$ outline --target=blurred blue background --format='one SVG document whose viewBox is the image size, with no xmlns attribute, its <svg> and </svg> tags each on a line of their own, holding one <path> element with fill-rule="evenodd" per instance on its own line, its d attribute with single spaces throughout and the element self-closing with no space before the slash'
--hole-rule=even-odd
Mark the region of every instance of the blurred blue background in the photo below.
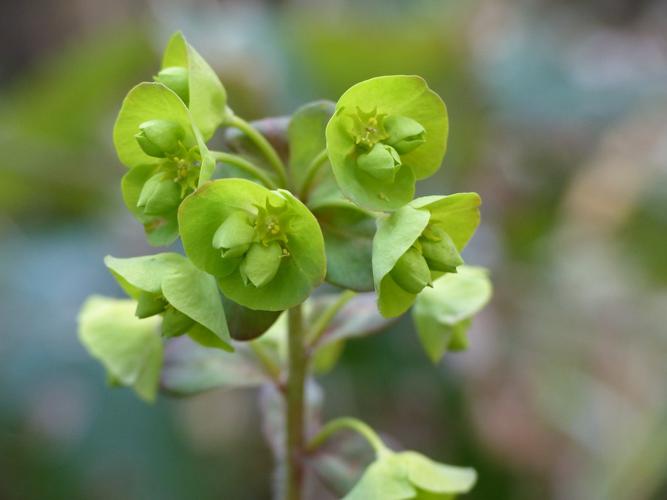
<svg viewBox="0 0 667 500">
<path fill-rule="evenodd" d="M 111 127 L 123 96 L 135 82 L 152 78 L 167 36 L 179 28 L 220 74 L 236 112 L 247 118 L 287 114 L 306 101 L 321 98 L 335 100 L 352 83 L 381 74 L 420 73 L 443 98 L 449 107 L 451 135 L 445 164 L 435 177 L 419 186 L 421 194 L 478 191 L 483 197 L 482 225 L 463 257 L 492 269 L 495 300 L 473 324 L 470 349 L 433 367 L 419 348 L 409 317 L 382 335 L 349 343 L 339 366 L 324 379 L 326 415 L 356 415 L 401 441 L 442 461 L 475 466 L 481 479 L 467 499 L 656 500 L 667 498 L 667 62 L 667 4 L 659 0 L 534 0 L 218 1 L 42 0 L 2 4 L 0 55 L 0 495 L 1 499 L 264 499 L 270 496 L 271 457 L 259 431 L 259 413 L 253 392 L 213 392 L 188 400 L 161 399 L 155 406 L 144 405 L 129 390 L 108 390 L 101 367 L 89 358 L 76 339 L 76 314 L 85 297 L 92 293 L 121 294 L 101 262 L 105 254 L 128 256 L 149 253 L 141 228 L 123 208 L 118 182 L 124 171 L 112 152 Z"/>
</svg>

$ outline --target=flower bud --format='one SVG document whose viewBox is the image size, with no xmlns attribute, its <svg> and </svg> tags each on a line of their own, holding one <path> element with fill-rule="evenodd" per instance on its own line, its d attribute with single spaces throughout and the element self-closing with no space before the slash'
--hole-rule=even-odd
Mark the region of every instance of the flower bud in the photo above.
<svg viewBox="0 0 667 500">
<path fill-rule="evenodd" d="M 181 188 L 176 182 L 169 178 L 163 173 L 159 173 L 154 175 L 146 181 L 140 193 L 137 203 L 137 207 L 141 208 L 144 214 L 151 216 L 164 215 L 177 209 L 181 201 Z"/>
<path fill-rule="evenodd" d="M 411 247 L 396 263 L 390 274 L 396 283 L 407 292 L 414 294 L 418 294 L 426 286 L 431 285 L 431 275 L 429 267 L 426 261 L 417 248 Z"/>
<path fill-rule="evenodd" d="M 188 69 L 181 67 L 173 66 L 162 69 L 154 78 L 154 80 L 165 85 L 179 96 L 183 102 L 187 105 L 189 101 L 189 80 Z"/>
<path fill-rule="evenodd" d="M 222 256 L 231 258 L 242 256 L 249 248 L 255 237 L 255 227 L 251 222 L 248 214 L 242 211 L 236 211 L 226 218 L 214 234 L 213 239 L 213 247 L 222 250 Z"/>
<path fill-rule="evenodd" d="M 174 153 L 178 150 L 180 141 L 184 140 L 185 132 L 181 125 L 173 121 L 167 120 L 149 120 L 139 125 L 140 132 L 134 135 L 137 141 L 142 149 L 147 155 L 160 158 L 163 158 L 170 154 Z"/>
<path fill-rule="evenodd" d="M 358 167 L 378 180 L 385 182 L 393 182 L 396 174 L 401 165 L 400 157 L 394 148 L 381 143 L 376 143 L 368 153 L 363 153 L 358 156 L 357 163 Z"/>
<path fill-rule="evenodd" d="M 135 313 L 136 316 L 141 319 L 157 315 L 165 310 L 167 304 L 161 295 L 142 291 L 137 300 L 137 305 Z"/>
<path fill-rule="evenodd" d="M 251 283 L 256 287 L 261 287 L 272 281 L 278 271 L 283 255 L 282 248 L 278 242 L 274 241 L 266 245 L 259 243 L 254 243 L 250 248 L 239 268 L 241 276 L 246 284 Z"/>
<path fill-rule="evenodd" d="M 162 336 L 166 338 L 169 338 L 181 335 L 185 333 L 194 325 L 195 321 L 181 312 L 169 306 L 163 314 L 163 319 L 161 328 Z"/>
<path fill-rule="evenodd" d="M 385 143 L 391 145 L 399 154 L 406 154 L 425 142 L 425 129 L 420 123 L 410 118 L 398 115 L 392 115 L 384 119 L 385 129 L 389 136 Z"/>
<path fill-rule="evenodd" d="M 445 272 L 456 272 L 456 268 L 464 263 L 454 243 L 449 235 L 445 232 L 441 231 L 437 241 L 429 238 L 421 238 L 420 241 L 422 250 L 422 254 L 431 270 Z"/>
</svg>

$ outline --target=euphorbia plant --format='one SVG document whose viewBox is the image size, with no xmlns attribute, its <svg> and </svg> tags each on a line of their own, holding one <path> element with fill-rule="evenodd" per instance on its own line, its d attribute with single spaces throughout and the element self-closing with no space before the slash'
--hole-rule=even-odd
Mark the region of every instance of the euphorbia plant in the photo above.
<svg viewBox="0 0 667 500">
<path fill-rule="evenodd" d="M 129 168 L 121 181 L 124 202 L 143 227 L 150 245 L 168 246 L 180 238 L 185 254 L 170 252 L 131 258 L 106 257 L 105 263 L 129 299 L 91 297 L 80 311 L 80 339 L 91 354 L 103 363 L 113 384 L 133 387 L 141 398 L 153 402 L 158 391 L 187 397 L 209 389 L 261 386 L 266 436 L 275 455 L 277 468 L 276 497 L 291 500 L 305 498 L 324 485 L 336 495 L 351 499 L 449 499 L 472 488 L 476 478 L 473 469 L 438 464 L 413 451 L 392 451 L 371 427 L 349 416 L 320 423 L 321 392 L 313 377 L 333 368 L 347 339 L 379 331 L 412 307 L 419 338 L 431 360 L 438 363 L 447 350 L 465 350 L 471 317 L 489 300 L 491 289 L 485 270 L 464 265 L 460 254 L 479 224 L 479 195 L 468 193 L 414 198 L 415 181 L 429 177 L 440 167 L 446 148 L 448 120 L 444 102 L 417 76 L 380 76 L 352 86 L 336 104 L 324 101 L 307 104 L 290 116 L 248 123 L 231 112 L 222 83 L 201 56 L 177 33 L 170 40 L 154 82 L 139 83 L 126 96 L 114 127 L 114 141 L 120 161 Z M 322 453 L 346 428 L 365 438 L 376 455 L 364 471 L 339 467 L 349 459 L 344 451 Z M 220 130 L 221 151 L 214 151 L 205 144 Z"/>
</svg>

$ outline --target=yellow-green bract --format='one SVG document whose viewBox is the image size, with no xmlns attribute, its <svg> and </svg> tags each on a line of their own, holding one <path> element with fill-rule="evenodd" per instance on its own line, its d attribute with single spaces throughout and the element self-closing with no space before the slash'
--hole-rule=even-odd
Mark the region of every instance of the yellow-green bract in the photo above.
<svg viewBox="0 0 667 500">
<path fill-rule="evenodd" d="M 446 465 L 435 462 L 418 453 L 410 451 L 396 453 L 388 451 L 378 457 L 376 461 L 368 467 L 359 481 L 351 491 L 345 496 L 344 500 L 453 500 L 457 494 L 467 493 L 474 485 L 476 481 L 476 474 L 473 469 Z"/>
<path fill-rule="evenodd" d="M 322 283 L 326 272 L 326 265 L 323 237 L 317 221 L 308 209 L 285 189 L 272 191 L 244 179 L 221 179 L 206 184 L 183 202 L 179 210 L 179 225 L 186 254 L 197 267 L 217 277 L 219 286 L 226 297 L 248 308 L 263 310 L 283 310 L 294 306 L 304 301 L 316 286 Z M 277 243 L 281 251 L 280 261 L 275 274 L 259 286 L 250 275 L 267 271 L 258 267 L 248 270 L 247 262 L 252 259 L 251 266 L 261 266 L 264 261 L 248 255 L 253 248 L 266 248 Z M 218 242 L 220 231 L 239 231 L 236 220 L 233 224 L 225 224 L 232 216 L 236 218 L 243 213 L 252 227 L 252 238 L 247 243 L 247 248 L 225 247 L 224 243 Z M 273 254 L 262 256 L 266 259 L 274 259 Z"/>
<path fill-rule="evenodd" d="M 161 83 L 141 83 L 130 90 L 123 103 L 114 127 L 114 143 L 119 159 L 130 169 L 123 178 L 122 185 L 123 198 L 129 210 L 144 226 L 149 243 L 156 246 L 167 245 L 173 242 L 178 236 L 176 213 L 180 201 L 200 184 L 210 178 L 216 162 L 211 156 L 197 127 L 193 125 L 189 110 L 176 94 Z M 136 138 L 142 126 L 157 120 L 162 120 L 179 126 L 183 133 L 177 150 L 165 158 L 151 156 L 145 152 Z M 163 203 L 156 204 L 148 201 L 152 198 Z M 164 192 L 170 193 L 170 197 L 162 196 Z M 159 184 L 161 189 L 155 189 L 153 185 Z M 152 194 L 147 194 L 148 188 L 152 188 Z"/>
<path fill-rule="evenodd" d="M 136 304 L 131 300 L 121 300 L 98 296 L 91 296 L 86 300 L 79 314 L 79 338 L 90 354 L 101 362 L 107 370 L 110 380 L 133 388 L 141 398 L 151 402 L 155 399 L 163 360 L 163 347 L 158 330 L 159 318 L 138 319 L 134 314 Z"/>
<path fill-rule="evenodd" d="M 177 32 L 170 39 L 163 55 L 162 64 L 162 69 L 173 68 L 182 68 L 187 71 L 187 105 L 191 113 L 195 125 L 201 132 L 204 139 L 208 140 L 223 121 L 227 111 L 226 106 L 227 99 L 226 92 L 216 73 L 193 47 L 188 43 L 181 32 Z M 172 80 L 158 77 L 158 81 L 169 84 Z M 175 87 L 179 94 L 183 94 L 180 88 Z"/>
<path fill-rule="evenodd" d="M 154 255 L 122 259 L 106 256 L 105 263 L 126 293 L 142 305 L 148 296 L 163 302 L 166 307 L 158 308 L 153 312 L 163 317 L 163 335 L 170 336 L 188 333 L 194 340 L 207 346 L 233 350 L 223 307 L 222 300 L 213 277 L 199 270 L 184 256 L 174 253 L 163 253 Z M 169 335 L 165 330 L 165 322 L 176 322 Z"/>
<path fill-rule="evenodd" d="M 426 288 L 417 297 L 412 314 L 421 343 L 430 359 L 435 363 L 439 361 L 447 351 L 458 351 L 467 349 L 467 339 L 466 334 L 473 316 L 481 310 L 489 301 L 492 293 L 492 287 L 486 269 L 478 267 L 461 266 L 456 274 L 447 274 L 434 281 L 433 288 Z"/>
<path fill-rule="evenodd" d="M 378 308 L 384 316 L 393 317 L 404 313 L 415 301 L 417 294 L 407 290 L 398 283 L 391 274 L 400 258 L 414 246 L 419 238 L 430 226 L 434 226 L 446 233 L 460 253 L 471 238 L 479 223 L 479 211 L 480 197 L 474 193 L 459 193 L 447 196 L 430 196 L 418 198 L 391 214 L 378 219 L 378 229 L 374 238 L 372 259 L 374 283 L 378 298 Z M 431 269 L 432 280 L 440 276 L 442 272 Z"/>
<path fill-rule="evenodd" d="M 337 183 L 344 194 L 358 205 L 373 210 L 393 210 L 405 205 L 412 200 L 415 190 L 415 181 L 432 175 L 439 167 L 445 154 L 448 129 L 447 109 L 439 96 L 430 89 L 422 78 L 417 76 L 384 76 L 371 79 L 355 85 L 346 91 L 337 102 L 335 115 L 331 119 L 326 129 L 327 151 Z M 411 138 L 401 134 L 402 130 L 420 130 L 424 131 Z M 384 126 L 387 119 L 389 124 L 398 123 L 399 136 Z M 381 150 L 376 148 L 378 144 L 384 146 Z M 396 165 L 396 159 L 400 159 L 400 165 Z"/>
</svg>

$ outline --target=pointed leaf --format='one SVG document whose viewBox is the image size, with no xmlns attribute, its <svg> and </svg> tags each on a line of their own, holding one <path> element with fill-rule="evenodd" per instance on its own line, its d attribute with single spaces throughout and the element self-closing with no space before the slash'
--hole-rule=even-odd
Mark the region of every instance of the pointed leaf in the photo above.
<svg viewBox="0 0 667 500">
<path fill-rule="evenodd" d="M 342 288 L 360 291 L 373 291 L 372 256 L 372 240 L 376 230 L 375 218 L 368 212 L 344 200 L 340 200 L 313 208 L 313 213 L 318 220 L 324 237 L 327 260 L 327 272 L 326 281 Z"/>
</svg>

